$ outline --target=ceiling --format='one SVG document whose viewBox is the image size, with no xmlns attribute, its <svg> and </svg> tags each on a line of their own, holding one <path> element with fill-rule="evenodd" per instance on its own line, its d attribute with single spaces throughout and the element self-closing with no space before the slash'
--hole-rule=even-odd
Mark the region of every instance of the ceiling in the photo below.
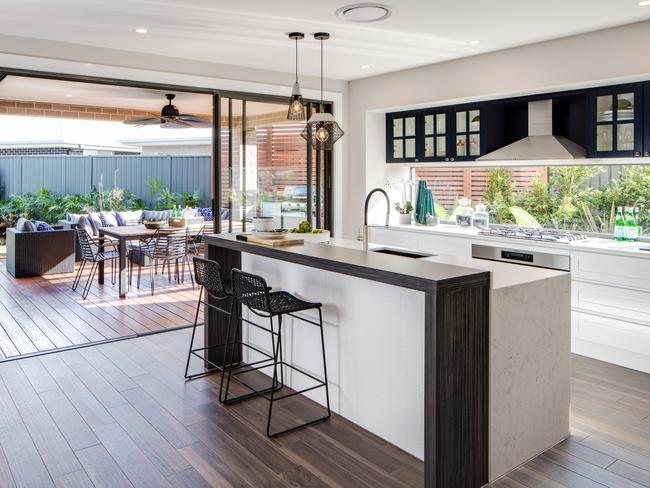
<svg viewBox="0 0 650 488">
<path fill-rule="evenodd" d="M 382 22 L 370 24 L 348 23 L 333 14 L 337 9 L 355 1 L 335 0 L 249 0 L 237 2 L 217 0 L 3 0 L 0 30 L 3 34 L 62 41 L 86 45 L 288 72 L 293 70 L 293 44 L 284 34 L 290 31 L 301 30 L 307 33 L 325 30 L 332 34 L 332 39 L 326 42 L 325 61 L 326 78 L 349 80 L 604 28 L 650 19 L 650 7 L 639 7 L 636 0 L 381 0 L 395 9 L 393 15 Z M 319 73 L 318 43 L 309 37 L 300 43 L 302 72 L 312 75 Z M 146 27 L 148 34 L 136 34 L 135 27 Z M 478 45 L 467 44 L 471 40 L 481 40 Z"/>
<path fill-rule="evenodd" d="M 97 106 L 134 109 L 158 112 L 167 102 L 165 95 L 166 91 L 127 87 L 24 77 L 10 75 L 0 82 L 0 99 Z M 173 102 L 183 114 L 212 114 L 212 96 L 204 94 L 190 93 L 175 93 L 176 97 Z M 257 115 L 285 111 L 287 107 L 283 104 L 254 102 L 246 102 L 246 115 Z M 241 115 L 241 101 L 233 101 L 233 115 Z M 227 101 L 223 100 L 222 113 L 227 114 Z"/>
</svg>

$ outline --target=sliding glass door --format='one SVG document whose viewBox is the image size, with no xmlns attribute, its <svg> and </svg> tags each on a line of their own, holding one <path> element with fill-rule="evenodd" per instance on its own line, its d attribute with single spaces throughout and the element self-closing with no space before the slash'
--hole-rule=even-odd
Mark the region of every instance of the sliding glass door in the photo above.
<svg viewBox="0 0 650 488">
<path fill-rule="evenodd" d="M 272 217 L 276 228 L 293 228 L 306 219 L 316 228 L 330 228 L 330 156 L 322 151 L 313 150 L 300 135 L 305 126 L 304 122 L 286 121 L 286 103 L 219 97 L 220 118 L 219 149 L 215 154 L 220 170 L 219 215 L 221 232 L 239 232 L 252 230 L 251 219 L 256 216 Z M 318 111 L 317 104 L 309 104 L 309 110 Z"/>
</svg>

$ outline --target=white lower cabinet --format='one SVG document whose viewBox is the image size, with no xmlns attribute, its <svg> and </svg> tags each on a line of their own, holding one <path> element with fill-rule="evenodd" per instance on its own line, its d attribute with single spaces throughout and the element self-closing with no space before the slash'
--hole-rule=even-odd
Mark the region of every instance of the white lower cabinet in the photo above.
<svg viewBox="0 0 650 488">
<path fill-rule="evenodd" d="M 574 353 L 617 364 L 626 367 L 650 373 L 650 259 L 604 254 L 593 252 L 571 252 L 572 279 L 572 349 Z"/>
<path fill-rule="evenodd" d="M 609 254 L 595 251 L 571 251 L 572 295 L 572 352 L 645 372 L 650 374 L 650 258 Z M 369 241 L 375 244 L 402 247 L 438 254 L 447 254 L 471 257 L 472 242 L 497 245 L 479 237 L 467 236 L 457 237 L 372 227 Z M 518 241 L 504 247 L 534 250 L 534 244 Z M 544 252 L 557 252 L 566 255 L 568 248 L 556 250 L 538 249 Z"/>
</svg>

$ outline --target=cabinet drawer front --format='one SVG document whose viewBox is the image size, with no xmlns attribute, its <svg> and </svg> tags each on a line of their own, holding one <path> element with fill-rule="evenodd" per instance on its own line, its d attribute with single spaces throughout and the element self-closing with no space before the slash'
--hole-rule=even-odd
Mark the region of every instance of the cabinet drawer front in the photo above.
<svg viewBox="0 0 650 488">
<path fill-rule="evenodd" d="M 411 249 L 418 249 L 418 235 L 412 232 L 398 231 L 388 229 L 379 227 L 371 227 L 369 230 L 369 242 L 373 244 L 379 244 L 389 246 L 401 247 Z"/>
<path fill-rule="evenodd" d="M 650 259 L 610 255 L 594 253 L 573 252 L 571 256 L 572 260 L 572 274 L 576 279 L 606 283 L 622 286 L 650 290 Z"/>
<path fill-rule="evenodd" d="M 650 326 L 650 293 L 642 291 L 627 289 L 604 285 L 574 281 L 572 285 L 572 306 L 581 310 L 605 314 L 623 319 L 641 322 Z"/>
<path fill-rule="evenodd" d="M 464 257 L 471 257 L 471 239 L 460 237 L 453 237 L 436 235 L 420 234 L 418 237 L 418 249 L 436 254 L 445 254 Z"/>
<path fill-rule="evenodd" d="M 650 362 L 650 327 L 642 325 L 626 322 L 622 320 L 616 320 L 589 314 L 577 312 L 572 312 L 572 332 L 573 338 L 604 345 L 608 347 L 643 355 L 647 355 Z"/>
</svg>

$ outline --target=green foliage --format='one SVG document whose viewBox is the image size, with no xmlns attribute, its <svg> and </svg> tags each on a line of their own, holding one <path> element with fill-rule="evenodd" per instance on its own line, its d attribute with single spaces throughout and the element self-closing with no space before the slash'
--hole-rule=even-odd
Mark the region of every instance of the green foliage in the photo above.
<svg viewBox="0 0 650 488">
<path fill-rule="evenodd" d="M 120 188 L 115 188 L 101 192 L 94 189 L 87 193 L 79 195 L 61 195 L 53 194 L 49 190 L 42 188 L 33 193 L 28 193 L 21 195 L 12 195 L 9 200 L 0 201 L 0 221 L 12 221 L 19 217 L 23 217 L 33 220 L 41 220 L 55 225 L 59 220 L 65 219 L 68 213 L 86 213 L 91 211 L 112 210 L 128 210 L 145 208 L 143 202 L 135 197 L 127 190 Z"/>
<path fill-rule="evenodd" d="M 154 210 L 163 210 L 172 208 L 175 206 L 180 205 L 184 207 L 188 206 L 193 208 L 198 206 L 200 198 L 200 192 L 196 191 L 192 193 L 186 192 L 180 193 L 172 192 L 161 180 L 154 178 L 149 183 L 149 188 L 154 200 Z"/>
<path fill-rule="evenodd" d="M 626 166 L 618 175 L 614 175 L 607 185 L 599 188 L 593 188 L 593 178 L 604 171 L 604 167 L 592 166 L 575 166 L 571 167 L 549 167 L 548 172 L 548 182 L 536 180 L 529 189 L 515 193 L 509 169 L 503 168 L 490 170 L 485 197 L 494 223 L 516 223 L 510 207 L 519 207 L 529 214 L 544 227 L 595 232 L 612 233 L 617 206 L 631 206 L 640 208 L 640 221 L 646 232 L 650 231 L 650 166 Z"/>
<path fill-rule="evenodd" d="M 515 187 L 512 179 L 510 170 L 507 168 L 494 168 L 489 171 L 488 178 L 486 184 L 485 200 L 489 210 L 491 221 L 498 223 L 504 223 L 512 221 L 513 217 L 510 209 L 515 203 Z"/>
<path fill-rule="evenodd" d="M 397 212 L 401 214 L 408 214 L 412 213 L 414 209 L 411 201 L 406 201 L 406 203 L 404 207 L 403 208 L 400 202 L 395 202 L 394 206 Z"/>
</svg>

